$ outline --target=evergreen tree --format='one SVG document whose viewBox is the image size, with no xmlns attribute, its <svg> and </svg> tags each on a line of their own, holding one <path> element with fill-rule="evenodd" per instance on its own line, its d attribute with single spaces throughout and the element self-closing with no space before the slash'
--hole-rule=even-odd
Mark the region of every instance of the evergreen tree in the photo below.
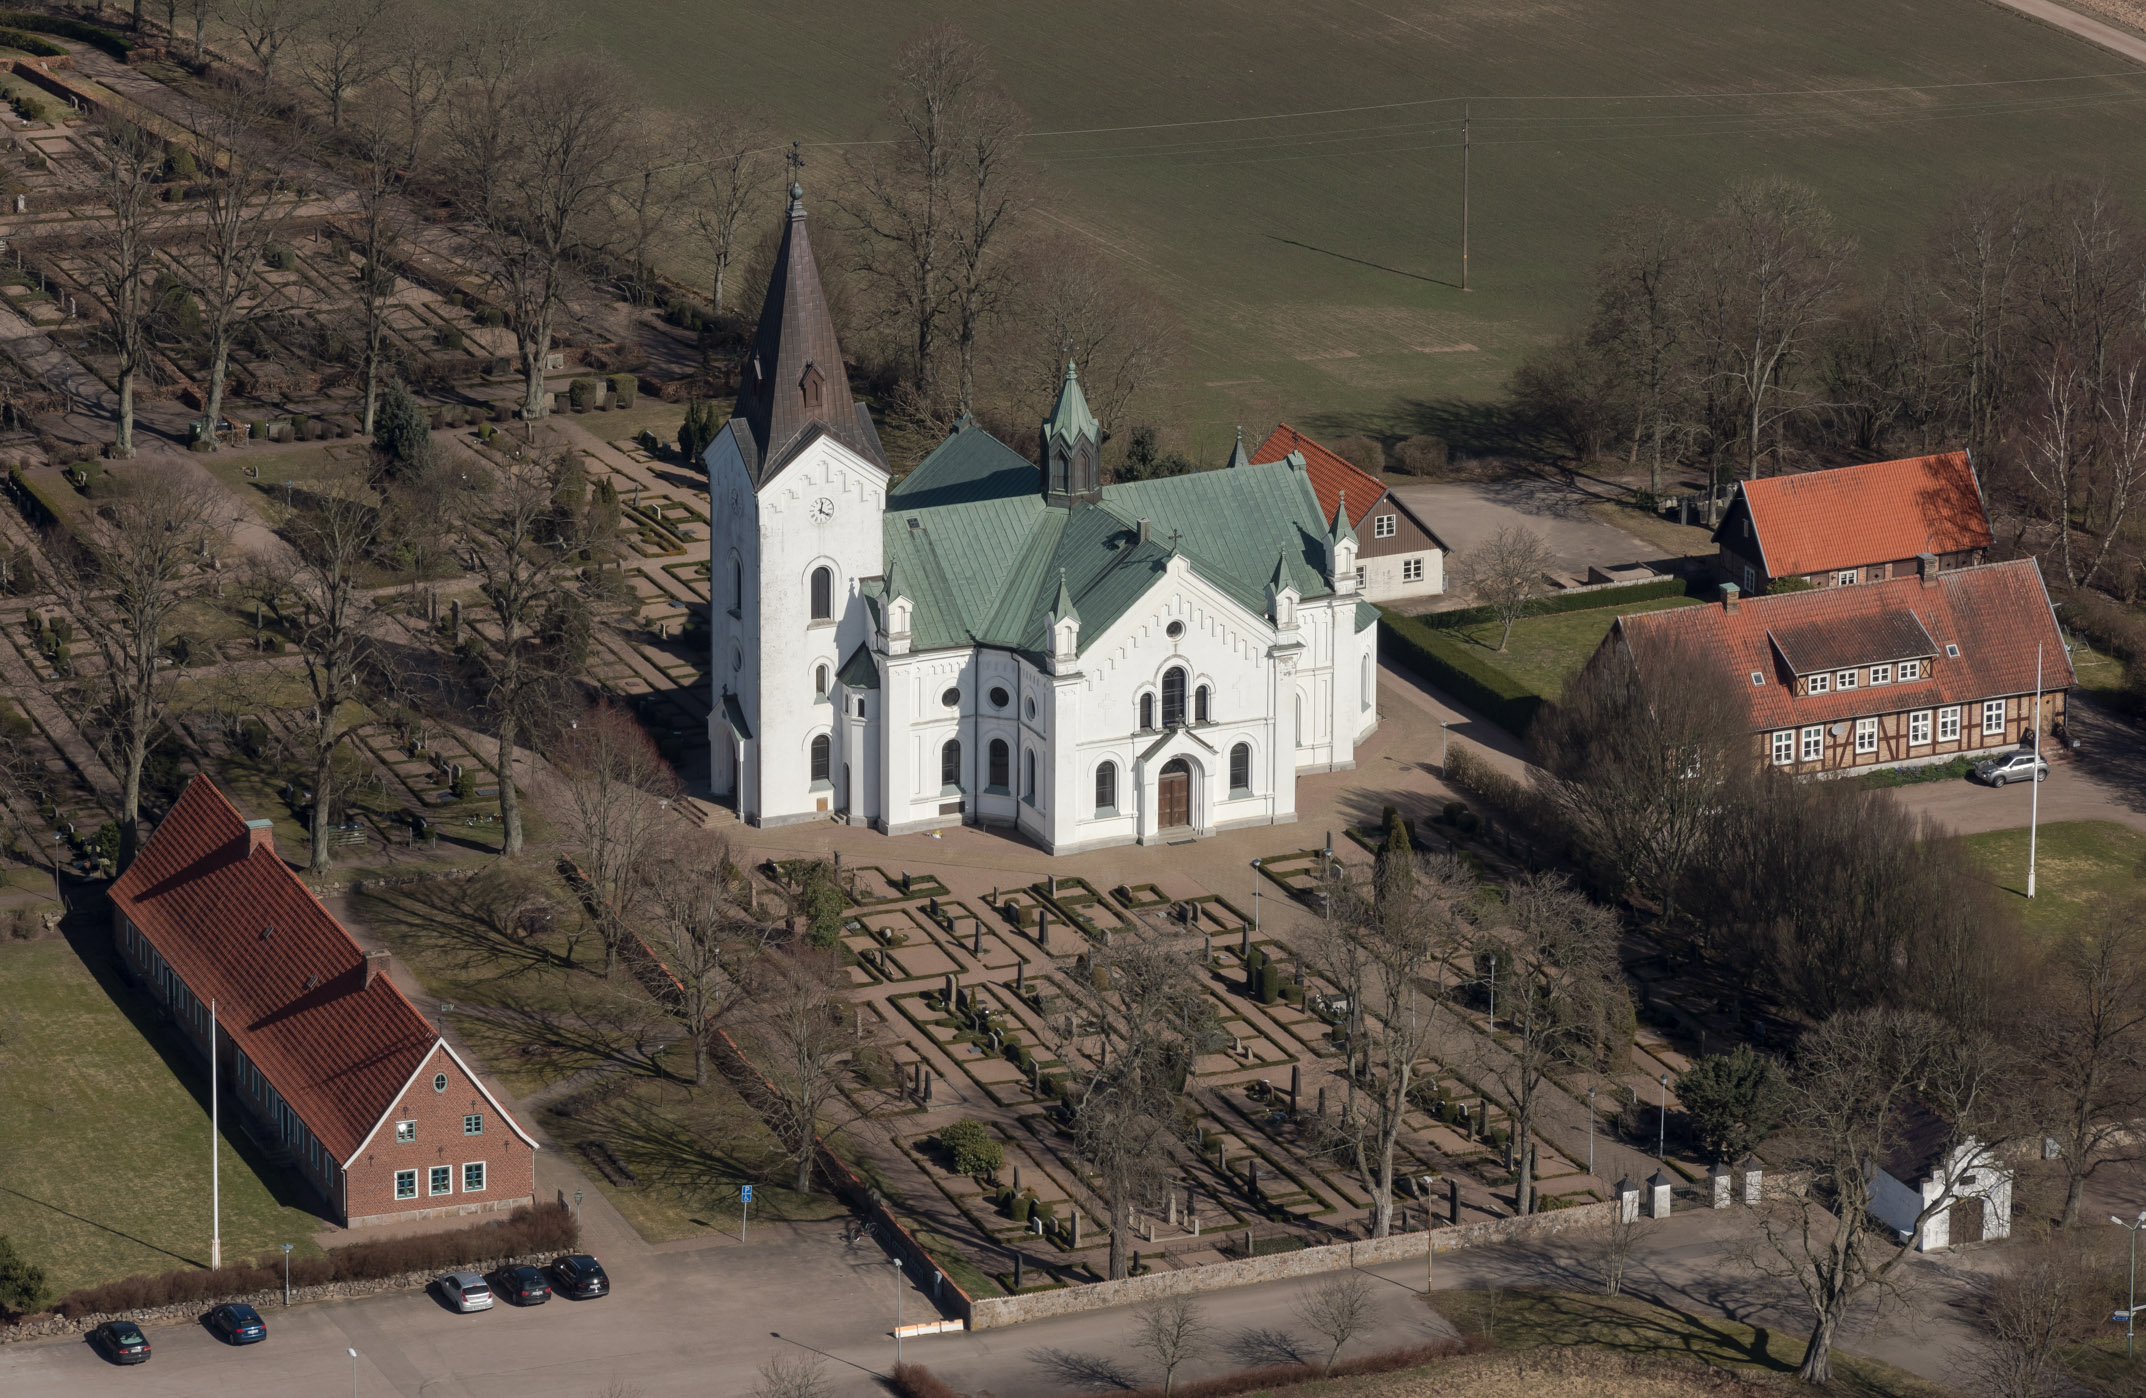
<svg viewBox="0 0 2146 1398">
<path fill-rule="evenodd" d="M 1777 1062 L 1745 1044 L 1738 1044 L 1731 1053 L 1701 1056 L 1677 1079 L 1676 1092 L 1703 1147 L 1719 1159 L 1730 1160 L 1745 1155 L 1780 1125 L 1788 1105 L 1788 1084 Z"/>
<path fill-rule="evenodd" d="M 35 1311 L 44 1303 L 47 1287 L 45 1272 L 18 1253 L 8 1237 L 0 1234 L 0 1307 L 20 1314 Z"/>
<path fill-rule="evenodd" d="M 678 445 L 682 458 L 690 465 L 698 466 L 721 425 L 717 418 L 715 405 L 707 401 L 696 401 L 689 406 L 678 434 Z"/>
<path fill-rule="evenodd" d="M 388 475 L 397 476 L 411 473 L 429 460 L 431 444 L 429 415 L 404 385 L 395 380 L 387 385 L 375 415 L 374 441 Z"/>
</svg>

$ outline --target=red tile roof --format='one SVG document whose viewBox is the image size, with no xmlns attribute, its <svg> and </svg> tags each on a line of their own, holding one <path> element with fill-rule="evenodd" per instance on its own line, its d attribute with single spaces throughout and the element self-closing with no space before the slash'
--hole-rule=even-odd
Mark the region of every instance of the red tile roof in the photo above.
<svg viewBox="0 0 2146 1398">
<path fill-rule="evenodd" d="M 2028 693 L 2036 687 L 2037 644 L 2041 647 L 2042 689 L 2067 689 L 2075 681 L 2036 561 L 2031 558 L 1942 572 L 1933 588 L 1917 577 L 1744 599 L 1732 614 L 1717 603 L 1621 616 L 1605 645 L 1628 639 L 1643 660 L 1650 641 L 1687 640 L 1728 668 L 1751 705 L 1751 727 L 1760 731 Z M 1811 669 L 1885 663 L 1932 653 L 1923 679 L 1879 687 L 1797 696 L 1788 653 L 1803 653 Z M 1754 671 L 1763 677 L 1760 685 L 1749 684 Z"/>
<path fill-rule="evenodd" d="M 1351 527 L 1360 525 L 1387 489 L 1380 481 L 1286 423 L 1280 423 L 1248 457 L 1252 465 L 1280 461 L 1293 451 L 1304 454 L 1308 475 L 1319 502 L 1323 518 L 1331 522 L 1344 491 L 1349 497 Z"/>
<path fill-rule="evenodd" d="M 1957 452 L 1743 482 L 1741 486 L 1766 571 L 1771 577 L 1787 577 L 1910 559 L 1922 553 L 1948 554 L 1988 547 L 1992 540 L 1984 504 L 1967 453 Z"/>
<path fill-rule="evenodd" d="M 357 943 L 265 841 L 251 842 L 246 820 L 209 778 L 196 775 L 126 872 L 112 886 L 110 898 L 201 1001 L 215 1000 L 220 1025 L 338 1162 L 350 1160 L 440 1040 L 436 1030 L 383 973 L 366 986 L 364 954 Z"/>
</svg>

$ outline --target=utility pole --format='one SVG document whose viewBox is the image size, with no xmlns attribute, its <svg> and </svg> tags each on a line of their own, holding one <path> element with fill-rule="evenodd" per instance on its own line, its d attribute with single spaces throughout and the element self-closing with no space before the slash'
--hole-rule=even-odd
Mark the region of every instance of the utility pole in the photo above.
<svg viewBox="0 0 2146 1398">
<path fill-rule="evenodd" d="M 1469 290 L 1469 173 L 1471 142 L 1471 122 L 1468 103 L 1464 102 L 1462 157 L 1462 273 L 1461 289 L 1465 292 Z"/>
<path fill-rule="evenodd" d="M 217 1019 L 216 1000 L 210 1001 L 209 1050 L 209 1071 L 211 1082 L 212 1116 L 211 1151 L 212 1175 L 212 1226 L 211 1271 L 221 1268 L 220 1229 L 220 1111 L 216 1047 Z"/>
<path fill-rule="evenodd" d="M 2031 772 L 2029 868 L 2027 872 L 2026 895 L 2031 901 L 2036 895 L 2036 862 L 2038 831 L 2038 798 L 2045 758 L 2041 751 L 2041 705 L 2043 646 L 2037 643 L 2037 674 L 2033 723 L 2032 730 L 2034 763 Z"/>
</svg>

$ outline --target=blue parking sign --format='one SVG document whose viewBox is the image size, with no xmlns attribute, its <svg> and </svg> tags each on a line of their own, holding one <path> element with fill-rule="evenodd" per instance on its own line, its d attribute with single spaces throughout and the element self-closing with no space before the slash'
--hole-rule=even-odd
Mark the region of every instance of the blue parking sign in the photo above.
<svg viewBox="0 0 2146 1398">
<path fill-rule="evenodd" d="M 741 1186 L 741 1202 L 746 1203 L 752 1202 L 753 1196 L 753 1186 L 750 1184 L 745 1184 Z"/>
</svg>

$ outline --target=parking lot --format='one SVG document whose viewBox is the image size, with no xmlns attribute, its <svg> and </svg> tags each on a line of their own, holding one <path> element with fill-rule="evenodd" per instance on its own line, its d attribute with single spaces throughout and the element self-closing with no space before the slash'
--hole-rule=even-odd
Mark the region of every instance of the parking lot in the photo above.
<svg viewBox="0 0 2146 1398">
<path fill-rule="evenodd" d="M 2084 746 L 2079 756 L 2054 761 L 2049 778 L 2040 785 L 2038 815 L 2041 822 L 2102 820 L 2146 830 L 2146 745 L 2137 729 L 2121 722 L 2077 693 L 2071 697 L 2071 728 Z M 2024 781 L 1995 790 L 1975 780 L 1940 780 L 1897 789 L 1896 796 L 1909 810 L 1930 815 L 1957 833 L 1972 834 L 2027 825 L 2036 787 Z"/>
</svg>

